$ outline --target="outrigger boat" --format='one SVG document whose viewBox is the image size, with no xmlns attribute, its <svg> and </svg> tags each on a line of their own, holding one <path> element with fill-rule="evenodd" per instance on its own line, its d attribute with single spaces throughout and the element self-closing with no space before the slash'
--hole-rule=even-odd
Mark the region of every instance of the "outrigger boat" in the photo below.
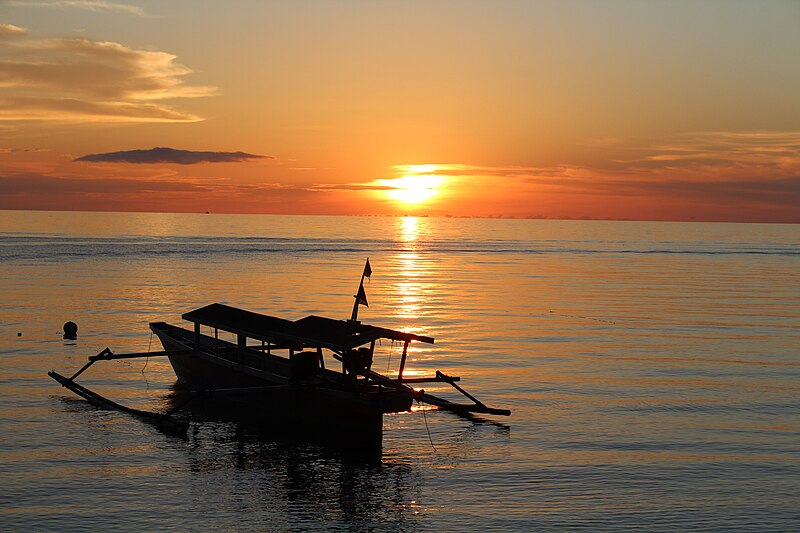
<svg viewBox="0 0 800 533">
<path fill-rule="evenodd" d="M 432 337 L 364 324 L 357 319 L 359 305 L 367 305 L 363 282 L 373 272 L 367 259 L 350 320 L 339 320 L 312 315 L 293 321 L 215 303 L 183 314 L 182 318 L 194 325 L 189 329 L 160 322 L 150 322 L 150 329 L 161 341 L 164 351 L 118 354 L 107 348 L 89 359 L 85 365 L 68 379 L 52 370 L 49 375 L 64 386 L 93 403 L 122 410 L 167 427 L 185 429 L 187 423 L 173 415 L 197 397 L 211 397 L 237 412 L 268 422 L 310 424 L 317 430 L 368 446 L 381 445 L 383 414 L 410 411 L 414 400 L 460 414 L 479 413 L 509 416 L 511 411 L 486 406 L 458 385 L 459 378 L 438 371 L 431 377 L 404 377 L 409 345 L 413 342 L 434 344 Z M 178 379 L 176 387 L 191 393 L 163 414 L 128 408 L 112 401 L 77 383 L 75 379 L 97 361 L 151 357 L 167 356 Z M 397 375 L 392 377 L 373 371 L 372 366 L 376 343 L 385 340 L 403 343 Z M 455 403 L 414 388 L 412 384 L 446 382 L 469 399 L 471 403 Z M 220 332 L 227 332 L 234 342 L 220 338 Z"/>
</svg>

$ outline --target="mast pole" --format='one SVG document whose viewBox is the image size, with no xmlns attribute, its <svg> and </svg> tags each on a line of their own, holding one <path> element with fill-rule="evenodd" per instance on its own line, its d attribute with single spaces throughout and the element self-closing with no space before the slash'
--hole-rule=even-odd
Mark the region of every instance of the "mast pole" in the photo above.
<svg viewBox="0 0 800 533">
<path fill-rule="evenodd" d="M 357 322 L 357 318 L 359 303 L 360 305 L 359 298 L 359 293 L 363 291 L 363 281 L 365 276 L 363 272 L 360 280 L 359 289 L 354 297 L 355 300 L 352 312 L 350 322 Z"/>
</svg>

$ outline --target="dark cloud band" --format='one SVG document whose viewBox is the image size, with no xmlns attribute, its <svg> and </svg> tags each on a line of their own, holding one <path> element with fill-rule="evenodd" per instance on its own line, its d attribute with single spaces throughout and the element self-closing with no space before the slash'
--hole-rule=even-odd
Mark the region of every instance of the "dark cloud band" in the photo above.
<svg viewBox="0 0 800 533">
<path fill-rule="evenodd" d="M 76 161 L 89 162 L 106 162 L 143 164 L 158 163 L 165 163 L 187 165 L 208 162 L 238 162 L 256 159 L 274 159 L 273 156 L 256 155 L 238 151 L 233 152 L 192 151 L 161 147 L 157 147 L 146 150 L 135 150 L 85 155 L 74 160 Z"/>
</svg>

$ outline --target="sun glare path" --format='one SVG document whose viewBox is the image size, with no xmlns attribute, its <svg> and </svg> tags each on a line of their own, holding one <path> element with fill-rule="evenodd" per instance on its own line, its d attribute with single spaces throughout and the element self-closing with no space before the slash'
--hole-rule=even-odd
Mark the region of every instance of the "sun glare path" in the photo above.
<svg viewBox="0 0 800 533">
<path fill-rule="evenodd" d="M 419 236 L 419 218 L 407 216 L 400 219 L 400 238 L 405 242 L 413 242 L 417 240 Z"/>
</svg>

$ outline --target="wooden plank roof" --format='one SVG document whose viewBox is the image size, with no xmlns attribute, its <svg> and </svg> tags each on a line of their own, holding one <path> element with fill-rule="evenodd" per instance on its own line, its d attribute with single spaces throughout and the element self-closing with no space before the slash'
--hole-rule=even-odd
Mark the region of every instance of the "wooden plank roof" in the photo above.
<svg viewBox="0 0 800 533">
<path fill-rule="evenodd" d="M 352 349 L 382 338 L 409 342 L 413 340 L 433 344 L 434 338 L 380 327 L 311 315 L 296 321 L 292 321 L 236 308 L 222 304 L 216 303 L 186 313 L 181 317 L 186 320 L 259 340 L 277 343 L 295 344 L 308 347 L 321 347 L 336 350 Z"/>
</svg>

